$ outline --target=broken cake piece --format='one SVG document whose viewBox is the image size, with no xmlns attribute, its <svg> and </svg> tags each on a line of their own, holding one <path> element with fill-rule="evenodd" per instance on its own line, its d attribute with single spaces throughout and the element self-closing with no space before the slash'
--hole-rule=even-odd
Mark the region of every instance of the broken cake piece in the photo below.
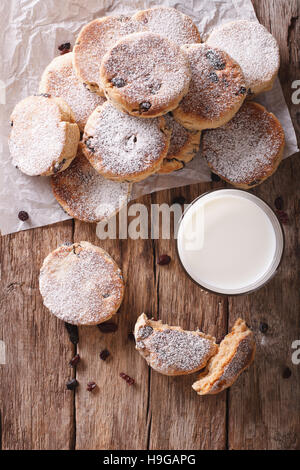
<svg viewBox="0 0 300 470">
<path fill-rule="evenodd" d="M 177 326 L 171 326 L 164 324 L 160 321 L 149 320 L 144 313 L 138 319 L 136 324 L 134 333 L 136 342 L 136 348 L 154 370 L 162 374 L 172 376 L 190 374 L 204 368 L 211 357 L 217 353 L 218 349 L 214 338 L 199 331 L 186 331 Z"/>
</svg>

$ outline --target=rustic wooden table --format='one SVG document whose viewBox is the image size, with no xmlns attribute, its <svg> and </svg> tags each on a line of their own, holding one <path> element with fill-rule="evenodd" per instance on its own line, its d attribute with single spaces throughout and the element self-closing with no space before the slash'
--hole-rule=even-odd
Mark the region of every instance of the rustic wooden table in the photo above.
<svg viewBox="0 0 300 470">
<path fill-rule="evenodd" d="M 274 205 L 275 197 L 282 196 L 290 221 L 284 228 L 286 237 L 286 253 L 279 273 L 266 287 L 251 295 L 235 298 L 225 298 L 204 293 L 185 276 L 176 257 L 174 240 L 107 241 L 101 244 L 121 265 L 128 283 L 125 300 L 117 317 L 119 328 L 115 334 L 102 335 L 97 327 L 80 328 L 80 340 L 77 351 L 83 359 L 75 373 L 80 385 L 76 392 L 67 391 L 65 384 L 75 374 L 68 364 L 76 349 L 70 342 L 63 323 L 57 320 L 43 306 L 38 287 L 38 273 L 44 257 L 63 242 L 87 240 L 99 244 L 94 227 L 83 223 L 70 221 L 1 238 L 1 312 L 0 335 L 7 347 L 7 364 L 0 366 L 0 449 L 286 449 L 300 448 L 300 366 L 293 365 L 291 343 L 300 337 L 299 258 L 300 198 L 300 158 L 294 157 L 283 162 L 276 174 L 253 192 Z M 169 378 L 149 370 L 145 362 L 135 350 L 134 344 L 128 337 L 138 315 L 144 311 L 171 324 L 191 329 L 198 327 L 218 338 L 226 333 L 237 317 L 244 317 L 255 332 L 258 346 L 255 363 L 230 389 L 216 396 L 199 397 L 191 388 L 194 376 Z M 298 40 L 300 36 L 300 0 L 252 0 L 259 19 L 279 40 L 282 61 L 280 77 L 297 132 L 300 128 L 300 108 L 291 103 L 292 82 L 300 77 Z M 159 193 L 142 199 L 143 204 L 171 202 L 175 196 L 182 195 L 189 201 L 206 190 L 223 186 L 222 182 L 197 185 Z M 173 258 L 169 267 L 157 266 L 157 257 L 166 252 Z M 130 387 L 118 377 L 121 371 L 135 377 L 136 386 Z M 96 393 L 87 393 L 85 384 L 94 379 L 100 387 Z M 111 359 L 105 363 L 99 359 L 99 352 L 105 347 L 111 352 Z M 269 329 L 265 335 L 259 331 L 259 322 L 267 322 Z M 283 372 L 288 366 L 292 376 L 285 378 Z"/>
</svg>

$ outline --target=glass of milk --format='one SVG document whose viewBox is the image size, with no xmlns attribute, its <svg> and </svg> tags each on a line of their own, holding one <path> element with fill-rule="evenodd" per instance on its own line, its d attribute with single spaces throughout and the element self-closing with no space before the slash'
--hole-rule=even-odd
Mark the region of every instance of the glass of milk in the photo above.
<svg viewBox="0 0 300 470">
<path fill-rule="evenodd" d="M 179 224 L 177 240 L 177 248 L 180 261 L 187 274 L 201 287 L 214 293 L 228 295 L 238 295 L 252 292 L 265 284 L 276 273 L 282 258 L 284 247 L 284 235 L 280 222 L 271 208 L 261 199 L 246 191 L 235 189 L 220 189 L 203 194 L 190 204 L 184 213 Z"/>
</svg>

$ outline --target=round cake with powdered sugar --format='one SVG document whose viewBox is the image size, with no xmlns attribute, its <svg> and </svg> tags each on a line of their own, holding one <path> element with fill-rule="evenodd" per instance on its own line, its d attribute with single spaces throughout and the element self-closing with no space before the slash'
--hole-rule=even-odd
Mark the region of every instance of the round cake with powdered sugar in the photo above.
<svg viewBox="0 0 300 470">
<path fill-rule="evenodd" d="M 217 353 L 218 348 L 213 337 L 204 334 L 198 331 L 187 331 L 183 330 L 179 327 L 174 327 L 165 325 L 160 321 L 149 320 L 144 313 L 138 318 L 135 329 L 136 348 L 154 370 L 165 375 L 173 376 L 190 374 L 203 368 L 211 357 Z"/>
<path fill-rule="evenodd" d="M 93 168 L 80 150 L 68 169 L 63 172 L 51 177 L 52 189 L 55 197 L 62 207 L 70 216 L 85 222 L 94 223 L 105 221 L 117 213 L 123 206 L 127 204 L 130 197 L 131 189 L 131 185 L 125 182 L 121 183 L 106 179 Z"/>
<path fill-rule="evenodd" d="M 31 96 L 23 100 L 17 104 L 11 116 L 11 123 L 12 129 L 9 141 L 9 147 L 12 158 L 13 164 L 24 173 L 30 176 L 37 176 L 41 175 L 48 176 L 64 170 L 68 167 L 76 155 L 80 136 L 80 132 L 71 109 L 64 101 L 59 98 L 53 98 L 47 95 Z"/>
<path fill-rule="evenodd" d="M 232 120 L 225 125 L 217 129 L 207 131 L 203 133 L 202 142 L 202 153 L 213 172 L 226 181 L 237 187 L 247 189 L 256 186 L 265 180 L 275 172 L 282 159 L 285 141 L 283 129 L 279 121 L 272 113 L 268 113 L 264 107 L 259 104 L 252 102 L 245 102 L 242 107 Z"/>
<path fill-rule="evenodd" d="M 190 80 L 190 69 L 187 57 L 177 44 L 170 41 L 165 37 L 149 32 L 132 34 L 119 41 L 104 57 L 100 69 L 100 79 L 106 96 L 116 107 L 129 114 L 145 118 L 151 118 L 162 115 L 176 108 L 183 97 L 188 91 Z"/>
<path fill-rule="evenodd" d="M 205 369 L 200 375 L 198 380 L 193 384 L 193 388 L 199 395 L 216 394 L 231 386 L 245 369 L 250 366 L 254 359 L 256 347 L 254 335 L 243 320 L 238 319 L 235 324 L 231 333 L 227 335 L 221 343 L 219 347 L 218 353 L 211 358 Z"/>
<path fill-rule="evenodd" d="M 88 118 L 98 105 L 105 103 L 105 98 L 89 91 L 77 77 L 73 68 L 72 57 L 73 59 L 73 53 L 69 53 L 57 57 L 48 65 L 43 74 L 38 92 L 45 94 L 49 94 L 52 96 L 62 98 L 71 108 L 74 114 L 76 123 L 77 123 L 81 131 L 83 131 Z"/>
<path fill-rule="evenodd" d="M 201 135 L 201 131 L 195 131 L 189 130 L 184 127 L 173 118 L 172 113 L 169 113 L 163 117 L 166 121 L 166 125 L 171 132 L 171 138 L 168 153 L 161 168 L 158 172 L 160 174 L 167 174 L 184 168 L 186 163 L 190 162 L 195 156 L 199 149 Z"/>
<path fill-rule="evenodd" d="M 279 48 L 276 40 L 268 31 L 265 27 L 256 21 L 238 20 L 220 26 L 213 30 L 206 42 L 209 46 L 216 47 L 223 50 L 229 54 L 241 67 L 245 77 L 246 85 L 250 95 L 254 95 L 271 89 L 278 72 L 280 64 L 280 59 Z"/>
<path fill-rule="evenodd" d="M 168 151 L 170 136 L 170 132 L 166 126 L 164 118 L 161 117 L 149 120 L 140 119 L 123 113 L 114 107 L 110 102 L 106 102 L 101 106 L 96 109 L 90 117 L 86 126 L 83 138 L 83 152 L 97 172 L 101 174 L 106 178 L 118 181 L 139 181 L 156 172 L 161 166 L 164 158 Z"/>
<path fill-rule="evenodd" d="M 65 322 L 76 325 L 97 325 L 111 318 L 118 310 L 122 302 L 124 294 L 124 283 L 121 271 L 109 254 L 102 249 L 87 242 L 81 242 L 73 244 L 61 246 L 47 256 L 40 271 L 39 285 L 44 304 L 54 315 Z"/>
<path fill-rule="evenodd" d="M 130 17 L 122 15 L 114 17 L 110 16 L 101 18 L 93 21 L 83 27 L 76 41 L 73 60 L 75 71 L 81 81 L 92 91 L 104 96 L 103 90 L 99 82 L 99 68 L 104 55 L 119 39 L 132 33 L 145 30 L 143 25 Z"/>
<path fill-rule="evenodd" d="M 245 99 L 247 91 L 244 77 L 239 65 L 224 52 L 206 45 L 206 44 L 186 45 L 182 48 L 187 55 L 190 63 L 192 76 L 189 90 L 187 94 L 180 103 L 178 108 L 173 112 L 174 118 L 187 128 L 198 130 L 219 127 L 229 121 L 237 112 Z"/>
<path fill-rule="evenodd" d="M 159 34 L 180 45 L 201 42 L 200 34 L 196 26 L 190 17 L 173 8 L 171 8 L 160 6 L 158 6 L 147 10 L 143 10 L 136 13 L 133 18 L 150 31 Z"/>
</svg>

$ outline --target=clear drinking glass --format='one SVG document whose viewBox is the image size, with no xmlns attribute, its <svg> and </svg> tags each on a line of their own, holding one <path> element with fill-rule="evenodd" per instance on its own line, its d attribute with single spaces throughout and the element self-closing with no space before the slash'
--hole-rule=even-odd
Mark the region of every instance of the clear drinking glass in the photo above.
<svg viewBox="0 0 300 470">
<path fill-rule="evenodd" d="M 204 193 L 194 200 L 187 208 L 179 221 L 177 235 L 177 252 L 181 265 L 188 276 L 198 285 L 205 290 L 220 295 L 239 295 L 248 294 L 264 286 L 276 273 L 280 265 L 283 255 L 285 242 L 284 239 L 284 233 L 280 222 L 276 214 L 267 203 L 260 198 L 246 191 L 238 189 L 222 189 L 222 188 Z M 263 211 L 270 221 L 274 231 L 275 239 L 275 246 L 274 255 L 270 265 L 263 275 L 254 282 L 248 284 L 247 286 L 235 289 L 236 288 L 217 288 L 205 282 L 201 283 L 193 277 L 193 273 L 189 272 L 189 268 L 185 266 L 180 254 L 182 253 L 181 246 L 181 239 L 182 235 L 181 230 L 183 226 L 183 221 L 190 209 L 202 198 L 208 197 L 213 193 L 218 193 L 218 197 L 222 195 L 222 193 L 228 195 L 237 195 L 253 202 Z M 217 264 L 215 269 L 218 269 Z"/>
</svg>

